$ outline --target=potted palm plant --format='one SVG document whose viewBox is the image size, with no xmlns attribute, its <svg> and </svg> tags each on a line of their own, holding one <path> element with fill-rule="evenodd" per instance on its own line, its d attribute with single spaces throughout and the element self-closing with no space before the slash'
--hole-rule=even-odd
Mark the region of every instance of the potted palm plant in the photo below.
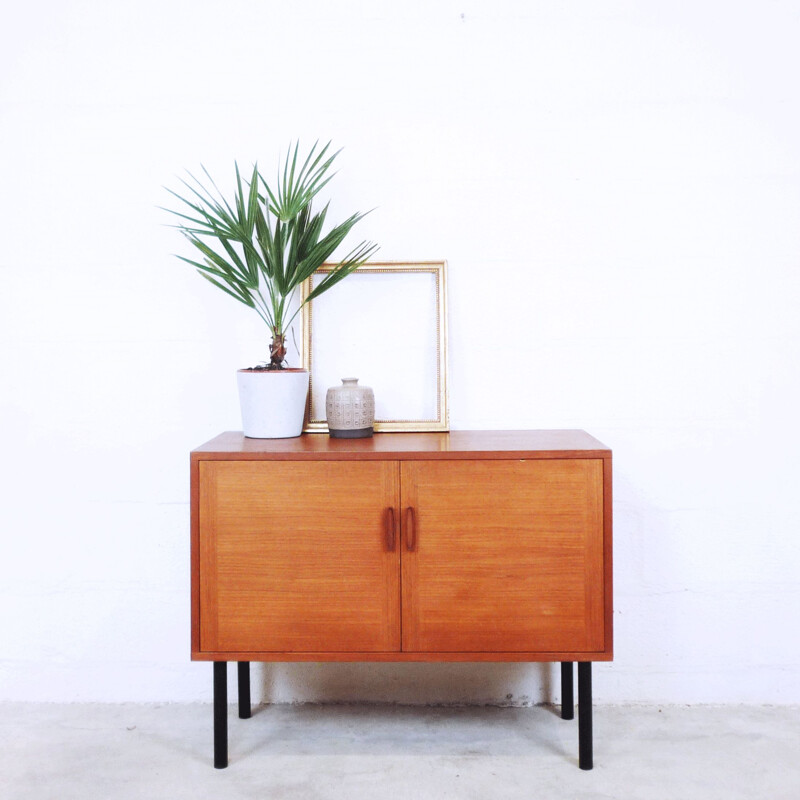
<svg viewBox="0 0 800 800">
<path fill-rule="evenodd" d="M 176 256 L 196 268 L 203 277 L 235 299 L 253 309 L 269 328 L 271 339 L 268 362 L 237 372 L 245 436 L 257 438 L 288 438 L 301 434 L 309 379 L 307 371 L 286 366 L 286 335 L 303 304 L 321 295 L 359 267 L 377 250 L 377 245 L 363 241 L 336 263 L 298 306 L 296 299 L 298 287 L 329 259 L 364 213 L 356 213 L 323 234 L 328 204 L 319 211 L 312 210 L 312 201 L 333 176 L 329 171 L 339 151 L 329 154 L 330 142 L 319 150 L 316 143 L 301 164 L 298 160 L 299 143 L 290 148 L 272 186 L 254 165 L 249 181 L 242 178 L 236 163 L 234 196 L 228 201 L 204 167 L 207 184 L 191 175 L 182 182 L 187 191 L 182 194 L 167 190 L 182 203 L 179 210 L 165 209 L 180 219 L 175 226 L 197 251 L 194 258 Z"/>
</svg>

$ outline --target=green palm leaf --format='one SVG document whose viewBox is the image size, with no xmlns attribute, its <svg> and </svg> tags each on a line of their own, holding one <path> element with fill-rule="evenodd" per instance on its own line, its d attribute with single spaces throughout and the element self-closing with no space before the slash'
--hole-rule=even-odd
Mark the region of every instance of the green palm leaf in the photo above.
<svg viewBox="0 0 800 800">
<path fill-rule="evenodd" d="M 270 185 L 255 164 L 248 180 L 242 177 L 238 163 L 234 162 L 235 186 L 232 199 L 228 200 L 205 168 L 201 165 L 207 184 L 188 172 L 188 179 L 180 179 L 184 192 L 168 191 L 180 204 L 179 209 L 164 208 L 177 219 L 174 225 L 200 254 L 203 260 L 177 257 L 195 267 L 204 278 L 240 302 L 254 309 L 270 328 L 275 339 L 282 340 L 297 311 L 287 320 L 290 300 L 300 285 L 311 277 L 332 255 L 365 214 L 358 212 L 323 234 L 329 205 L 315 213 L 312 206 L 314 199 L 333 177 L 330 169 L 340 150 L 330 154 L 330 142 L 320 148 L 317 141 L 300 163 L 298 142 L 288 151 L 274 184 Z M 377 244 L 362 242 L 343 259 L 333 266 L 303 302 L 308 302 L 331 288 L 354 271 L 377 251 Z"/>
</svg>

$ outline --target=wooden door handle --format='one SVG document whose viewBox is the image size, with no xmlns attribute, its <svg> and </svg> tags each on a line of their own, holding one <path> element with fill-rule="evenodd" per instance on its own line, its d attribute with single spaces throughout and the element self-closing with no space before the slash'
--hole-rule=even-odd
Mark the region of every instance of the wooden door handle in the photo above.
<svg viewBox="0 0 800 800">
<path fill-rule="evenodd" d="M 386 525 L 385 534 L 387 550 L 392 553 L 395 550 L 396 534 L 395 511 L 393 507 L 387 508 L 386 519 Z"/>
<path fill-rule="evenodd" d="M 407 507 L 406 512 L 406 522 L 405 526 L 406 546 L 407 551 L 412 552 L 415 550 L 416 544 L 415 513 L 413 507 Z"/>
</svg>

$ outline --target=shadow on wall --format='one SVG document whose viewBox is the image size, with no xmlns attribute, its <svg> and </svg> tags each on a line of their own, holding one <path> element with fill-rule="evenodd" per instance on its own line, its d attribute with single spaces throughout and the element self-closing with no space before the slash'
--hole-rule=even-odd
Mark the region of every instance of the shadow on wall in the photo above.
<svg viewBox="0 0 800 800">
<path fill-rule="evenodd" d="M 538 663 L 332 663 L 265 663 L 252 665 L 253 702 L 266 704 L 300 702 L 323 703 L 361 702 L 419 705 L 477 705 L 526 706 L 559 702 L 558 664 Z"/>
</svg>

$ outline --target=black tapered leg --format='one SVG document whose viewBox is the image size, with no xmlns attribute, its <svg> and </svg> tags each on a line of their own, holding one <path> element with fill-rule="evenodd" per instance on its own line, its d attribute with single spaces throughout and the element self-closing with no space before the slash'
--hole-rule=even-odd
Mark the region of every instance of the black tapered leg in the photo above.
<svg viewBox="0 0 800 800">
<path fill-rule="evenodd" d="M 562 700 L 561 707 L 561 715 L 563 720 L 570 720 L 574 719 L 574 699 L 573 676 L 573 662 L 561 662 L 561 696 Z"/>
<path fill-rule="evenodd" d="M 214 661 L 214 767 L 219 769 L 228 767 L 228 742 L 227 719 L 227 662 L 218 662 Z"/>
<path fill-rule="evenodd" d="M 584 770 L 591 770 L 593 766 L 593 742 L 592 719 L 592 662 L 578 662 L 578 706 L 579 728 L 579 767 Z"/>
<path fill-rule="evenodd" d="M 246 719 L 251 717 L 250 669 L 250 662 L 238 662 L 238 692 L 239 718 Z"/>
</svg>

